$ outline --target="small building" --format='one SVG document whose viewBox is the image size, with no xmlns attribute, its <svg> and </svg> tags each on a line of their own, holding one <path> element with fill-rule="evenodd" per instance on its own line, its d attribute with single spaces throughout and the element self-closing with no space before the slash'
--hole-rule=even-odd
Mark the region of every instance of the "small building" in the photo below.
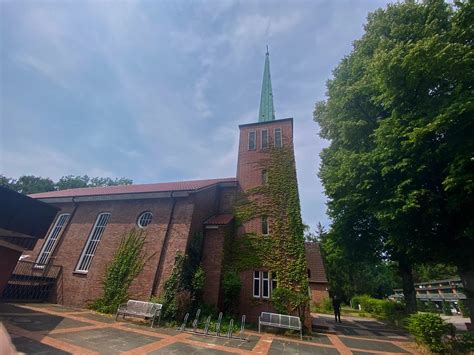
<svg viewBox="0 0 474 355">
<path fill-rule="evenodd" d="M 315 242 L 306 242 L 305 245 L 306 257 L 308 269 L 308 277 L 310 292 L 311 301 L 315 303 L 319 303 L 325 299 L 329 298 L 328 288 L 329 286 L 321 253 L 319 243 Z"/>
<path fill-rule="evenodd" d="M 59 208 L 57 208 L 4 187 L 0 186 L 0 295 L 10 291 L 7 287 L 15 268 L 22 269 L 21 265 L 18 261 L 23 252 L 31 250 L 34 248 L 38 240 L 44 238 Z M 19 281 L 11 281 L 12 285 L 15 284 L 17 290 L 21 285 Z"/>
</svg>

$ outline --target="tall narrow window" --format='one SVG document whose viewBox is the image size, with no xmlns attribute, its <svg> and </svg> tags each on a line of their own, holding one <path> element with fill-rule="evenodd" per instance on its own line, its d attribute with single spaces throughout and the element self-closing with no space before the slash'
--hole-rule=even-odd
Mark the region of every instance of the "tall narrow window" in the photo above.
<svg viewBox="0 0 474 355">
<path fill-rule="evenodd" d="M 248 135 L 248 150 L 255 150 L 256 148 L 256 132 L 254 131 L 250 131 Z"/>
<path fill-rule="evenodd" d="M 262 233 L 263 235 L 267 235 L 269 234 L 268 221 L 268 217 L 264 216 L 261 220 L 262 226 Z"/>
<path fill-rule="evenodd" d="M 43 268 L 45 264 L 49 261 L 50 257 L 53 252 L 59 238 L 70 217 L 70 214 L 65 213 L 58 216 L 54 225 L 50 232 L 37 258 L 35 268 Z"/>
<path fill-rule="evenodd" d="M 268 129 L 267 131 L 266 129 L 261 131 L 261 148 L 263 149 L 267 149 L 269 146 L 269 142 Z"/>
<path fill-rule="evenodd" d="M 107 225 L 111 213 L 100 213 L 97 218 L 82 253 L 75 271 L 84 273 L 88 272 L 90 266 L 95 252 L 100 241 L 103 233 Z"/>
<path fill-rule="evenodd" d="M 276 274 L 277 273 L 273 272 L 271 274 L 271 289 L 273 290 L 277 288 L 277 281 Z"/>
<path fill-rule="evenodd" d="M 274 143 L 276 148 L 281 148 L 283 144 L 282 143 L 282 135 L 281 128 L 276 128 L 274 132 Z"/>
<path fill-rule="evenodd" d="M 258 271 L 254 271 L 253 282 L 253 297 L 258 298 L 260 297 L 260 272 Z"/>
<path fill-rule="evenodd" d="M 267 185 L 268 183 L 268 174 L 267 170 L 262 170 L 262 185 Z"/>
<path fill-rule="evenodd" d="M 267 271 L 262 271 L 262 298 L 269 298 L 270 296 L 270 287 L 269 272 Z"/>
</svg>

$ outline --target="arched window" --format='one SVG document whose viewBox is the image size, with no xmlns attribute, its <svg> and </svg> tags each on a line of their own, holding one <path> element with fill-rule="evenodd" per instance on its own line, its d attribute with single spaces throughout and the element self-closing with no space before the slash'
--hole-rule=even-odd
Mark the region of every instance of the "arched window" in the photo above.
<svg viewBox="0 0 474 355">
<path fill-rule="evenodd" d="M 138 227 L 143 229 L 151 223 L 153 216 L 153 215 L 151 212 L 148 211 L 141 213 L 140 216 L 139 215 L 137 222 Z"/>
</svg>

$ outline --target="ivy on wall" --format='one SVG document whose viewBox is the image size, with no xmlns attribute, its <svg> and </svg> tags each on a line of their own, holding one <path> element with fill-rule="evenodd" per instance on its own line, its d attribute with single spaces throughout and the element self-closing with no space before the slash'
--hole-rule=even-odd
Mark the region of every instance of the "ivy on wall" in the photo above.
<svg viewBox="0 0 474 355">
<path fill-rule="evenodd" d="M 235 214 L 238 226 L 255 218 L 268 217 L 270 225 L 269 235 L 260 235 L 256 233 L 248 233 L 240 237 L 235 237 L 235 232 L 227 238 L 225 247 L 224 272 L 249 270 L 264 267 L 272 271 L 277 277 L 278 287 L 286 290 L 295 296 L 287 299 L 286 308 L 288 312 L 297 312 L 303 315 L 308 298 L 308 283 L 304 241 L 304 227 L 302 222 L 294 156 L 293 150 L 288 147 L 270 149 L 269 158 L 262 159 L 258 164 L 261 169 L 267 171 L 268 177 L 268 183 L 249 190 L 242 195 L 236 205 Z"/>
</svg>

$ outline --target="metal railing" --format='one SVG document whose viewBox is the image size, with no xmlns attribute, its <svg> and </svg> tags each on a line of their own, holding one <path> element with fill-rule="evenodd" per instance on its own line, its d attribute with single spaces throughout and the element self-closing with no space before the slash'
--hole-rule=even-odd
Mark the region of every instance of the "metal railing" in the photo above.
<svg viewBox="0 0 474 355">
<path fill-rule="evenodd" d="M 45 264 L 45 265 L 27 261 L 19 261 L 11 275 L 7 285 L 4 290 L 1 296 L 1 300 L 6 301 L 24 301 L 37 302 L 46 301 L 55 287 L 58 279 L 61 275 L 62 267 L 60 266 L 49 264 Z"/>
</svg>

